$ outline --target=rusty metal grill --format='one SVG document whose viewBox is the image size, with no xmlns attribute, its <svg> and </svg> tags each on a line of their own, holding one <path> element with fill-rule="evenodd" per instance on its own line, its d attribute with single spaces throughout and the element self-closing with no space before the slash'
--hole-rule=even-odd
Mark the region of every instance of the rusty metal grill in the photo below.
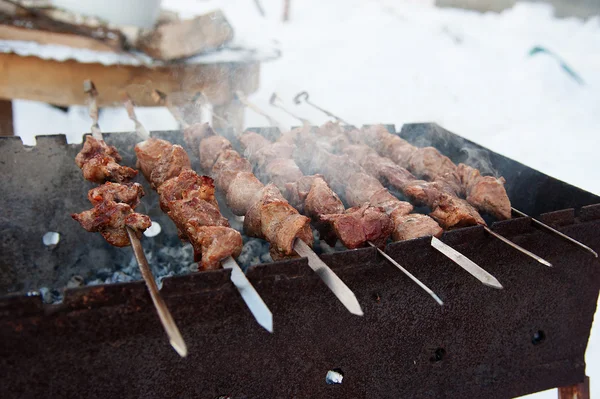
<svg viewBox="0 0 600 399">
<path fill-rule="evenodd" d="M 498 222 L 492 228 L 553 263 L 549 269 L 489 238 L 480 226 L 446 232 L 442 239 L 495 275 L 506 288 L 500 291 L 483 286 L 430 247 L 427 238 L 388 245 L 387 252 L 445 299 L 442 308 L 370 248 L 323 255 L 323 259 L 354 291 L 366 315 L 362 318 L 349 314 L 301 259 L 254 266 L 247 275 L 274 314 L 274 335 L 258 327 L 229 281 L 229 271 L 222 270 L 165 278 L 162 293 L 187 342 L 190 355 L 182 360 L 170 349 L 142 281 L 67 289 L 62 304 L 44 305 L 39 296 L 24 294 L 42 286 L 62 288 L 73 274 L 85 275 L 101 265 L 124 261 L 129 252 L 108 246 L 100 236 L 84 233 L 68 215 L 87 207 L 85 195 L 91 184 L 82 180 L 73 159 L 80 146 L 66 144 L 63 136 L 37 137 L 37 147 L 25 148 L 17 138 L 0 138 L 0 174 L 4 176 L 0 199 L 0 333 L 1 397 L 47 395 L 61 397 L 192 397 L 273 398 L 277 397 L 330 398 L 506 398 L 583 381 L 585 373 L 584 355 L 600 288 L 600 267 L 598 260 L 568 243 L 533 227 L 527 218 Z M 432 124 L 405 125 L 400 134 L 411 142 L 432 144 L 458 163 L 465 159 L 464 147 L 480 150 L 495 169 L 507 179 L 507 190 L 515 206 L 600 251 L 600 198 L 481 147 Z M 164 233 L 155 238 L 153 246 L 173 245 L 176 235 L 174 227 L 158 209 L 156 195 L 148 188 L 143 211 L 162 224 Z M 107 143 L 117 146 L 127 165 L 133 165 L 134 134 L 104 134 Z M 46 231 L 60 231 L 62 239 L 54 249 L 43 246 L 41 238 Z M 325 376 L 331 369 L 341 369 L 345 376 L 342 385 L 326 385 Z M 185 146 L 179 132 L 160 132 L 155 135 Z M 264 134 L 277 134 L 273 129 L 264 129 Z"/>
</svg>

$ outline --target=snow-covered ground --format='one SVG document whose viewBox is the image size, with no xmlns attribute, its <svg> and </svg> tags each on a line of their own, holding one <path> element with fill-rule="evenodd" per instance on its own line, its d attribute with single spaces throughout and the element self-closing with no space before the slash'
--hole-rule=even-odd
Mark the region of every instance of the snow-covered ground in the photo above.
<svg viewBox="0 0 600 399">
<path fill-rule="evenodd" d="M 263 65 L 261 76 L 261 89 L 250 98 L 289 126 L 298 122 L 268 105 L 269 96 L 275 91 L 298 113 L 316 123 L 323 123 L 327 118 L 307 106 L 293 106 L 291 100 L 296 93 L 307 89 L 312 100 L 354 124 L 384 122 L 399 125 L 408 122 L 436 122 L 447 129 L 548 174 L 600 195 L 600 188 L 595 151 L 600 145 L 600 20 L 555 19 L 550 8 L 543 5 L 521 4 L 500 14 L 481 14 L 467 11 L 433 8 L 432 1 L 366 0 L 292 0 L 291 22 L 280 23 L 283 0 L 262 0 L 267 16 L 261 19 L 252 0 L 205 1 L 164 0 L 164 5 L 188 16 L 221 7 L 235 28 L 237 37 L 282 50 L 283 58 Z M 90 122 L 84 109 L 75 106 L 66 114 L 43 104 L 17 100 L 15 104 L 15 129 L 26 143 L 33 143 L 34 134 L 66 133 L 71 141 L 80 142 L 82 132 L 89 131 Z M 596 321 L 586 358 L 593 392 L 600 393 L 600 322 Z M 140 109 L 137 116 L 151 130 L 176 128 L 175 122 L 165 109 Z M 108 109 L 101 114 L 100 125 L 104 131 L 130 131 L 133 126 L 122 109 Z M 584 81 L 581 85 L 567 73 L 555 59 L 546 54 L 528 55 L 534 46 L 543 46 L 562 58 Z M 246 115 L 247 126 L 261 126 L 267 124 L 263 118 L 249 111 Z M 537 393 L 534 398 L 555 398 L 556 392 Z"/>
</svg>

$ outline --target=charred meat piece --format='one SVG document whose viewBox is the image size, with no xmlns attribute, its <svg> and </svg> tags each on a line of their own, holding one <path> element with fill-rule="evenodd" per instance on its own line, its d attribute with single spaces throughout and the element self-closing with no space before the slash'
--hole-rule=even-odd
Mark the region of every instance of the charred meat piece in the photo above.
<svg viewBox="0 0 600 399">
<path fill-rule="evenodd" d="M 237 257 L 240 255 L 243 245 L 241 234 L 232 228 L 220 226 L 206 226 L 202 225 L 195 219 L 191 219 L 186 226 L 186 233 L 194 249 L 194 258 L 196 262 L 200 262 L 201 270 L 214 270 L 219 268 L 221 261 L 230 256 Z"/>
<path fill-rule="evenodd" d="M 191 169 L 191 164 L 188 155 L 182 147 L 178 145 L 173 145 L 169 150 L 164 152 L 156 164 L 150 175 L 150 181 L 153 188 L 157 188 L 170 179 L 176 177 L 185 170 Z"/>
<path fill-rule="evenodd" d="M 262 189 L 258 196 L 259 200 L 250 208 L 245 217 L 244 224 L 244 230 L 247 235 L 267 240 L 272 246 L 275 251 L 287 255 L 293 255 L 293 243 L 296 238 L 301 239 L 309 245 L 313 244 L 313 238 L 309 223 L 310 219 L 299 214 L 282 196 L 280 192 L 275 185 L 269 184 Z"/>
<path fill-rule="evenodd" d="M 165 140 L 153 138 L 151 138 L 137 144 L 134 149 L 137 157 L 137 166 L 142 172 L 147 181 L 151 183 L 151 173 L 155 168 L 163 155 L 170 151 L 173 145 L 169 142 Z"/>
<path fill-rule="evenodd" d="M 184 232 L 187 230 L 186 223 L 193 219 L 196 220 L 199 225 L 206 226 L 220 226 L 229 227 L 229 221 L 220 214 L 219 209 L 207 202 L 196 197 L 193 198 L 171 201 L 168 214 L 180 231 Z"/>
<path fill-rule="evenodd" d="M 90 232 L 100 232 L 107 242 L 114 246 L 121 247 L 130 246 L 129 238 L 126 230 L 126 226 L 133 228 L 136 232 L 141 233 L 151 225 L 150 218 L 145 215 L 133 212 L 132 208 L 128 205 L 124 203 L 119 203 L 112 201 L 106 201 L 100 203 L 93 208 L 78 214 L 71 214 L 72 218 L 79 222 L 84 229 Z"/>
<path fill-rule="evenodd" d="M 382 209 L 365 204 L 364 206 L 349 208 L 343 213 L 322 216 L 321 220 L 330 222 L 337 236 L 344 245 L 349 249 L 359 248 L 366 245 L 369 241 L 378 246 L 384 245 L 387 239 L 394 230 L 394 225 L 387 213 Z"/>
<path fill-rule="evenodd" d="M 171 202 L 176 200 L 189 199 L 196 197 L 209 203 L 217 209 L 219 209 L 215 196 L 215 187 L 212 179 L 207 176 L 200 176 L 190 168 L 182 171 L 177 177 L 168 180 L 159 187 L 157 191 L 159 195 L 161 209 L 165 212 L 169 211 Z"/>
<path fill-rule="evenodd" d="M 143 188 L 139 183 L 133 183 L 125 184 L 107 182 L 88 191 L 88 200 L 95 206 L 103 202 L 110 201 L 128 204 L 132 209 L 138 206 L 139 204 L 141 197 L 145 195 Z"/>
<path fill-rule="evenodd" d="M 109 146 L 102 140 L 98 140 L 91 136 L 87 136 L 83 148 L 77 155 L 75 159 L 77 166 L 81 168 L 85 179 L 95 183 L 101 184 L 107 181 L 122 183 L 129 181 L 135 177 L 138 172 L 131 168 L 119 164 L 121 157 L 115 147 Z"/>
</svg>

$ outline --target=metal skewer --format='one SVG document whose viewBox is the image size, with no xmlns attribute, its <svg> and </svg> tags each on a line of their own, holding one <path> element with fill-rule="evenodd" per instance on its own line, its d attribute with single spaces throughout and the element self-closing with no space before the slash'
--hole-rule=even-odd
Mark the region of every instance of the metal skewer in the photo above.
<svg viewBox="0 0 600 399">
<path fill-rule="evenodd" d="M 271 95 L 270 100 L 270 105 L 271 105 L 278 108 L 282 110 L 294 118 L 299 120 L 301 121 L 303 125 L 310 125 L 310 121 L 297 115 L 293 113 L 285 107 L 284 107 L 282 103 L 282 100 L 275 92 Z"/>
<path fill-rule="evenodd" d="M 303 101 L 313 107 L 330 117 L 346 125 L 349 125 L 349 123 L 339 117 L 309 101 L 309 96 L 308 92 L 304 91 L 299 93 L 294 97 L 294 103 L 297 105 L 301 104 L 302 102 Z"/>
<path fill-rule="evenodd" d="M 275 127 L 279 127 L 281 130 L 285 130 L 285 127 L 273 118 L 248 100 L 244 93 L 240 91 L 236 91 L 236 96 L 240 102 L 258 114 L 266 118 L 270 125 Z"/>
<path fill-rule="evenodd" d="M 488 226 L 484 226 L 485 230 L 491 235 L 507 244 L 544 265 L 552 267 L 551 263 L 537 255 L 527 250 L 497 233 L 493 232 Z M 306 103 L 334 118 L 341 121 L 341 119 L 333 114 L 317 106 L 311 102 L 307 102 L 308 96 L 308 92 L 301 92 L 295 96 L 295 103 L 300 104 L 301 100 L 305 100 Z M 592 252 L 597 257 L 596 253 L 588 247 L 553 229 L 549 226 L 545 225 L 543 226 L 556 233 L 563 236 L 571 241 L 576 243 L 580 246 Z M 512 208 L 515 212 L 527 216 L 524 214 L 514 208 Z M 351 125 L 346 122 L 343 122 L 347 125 Z M 544 223 L 537 221 L 542 225 Z"/>
<path fill-rule="evenodd" d="M 570 237 L 548 225 L 542 222 L 537 219 L 531 217 L 523 212 L 518 210 L 511 206 L 512 211 L 518 215 L 523 217 L 527 217 L 531 219 L 533 223 L 546 229 L 562 238 L 567 240 L 572 243 L 589 252 L 597 258 L 598 258 L 598 254 L 591 248 L 584 244 Z"/>
<path fill-rule="evenodd" d="M 162 325 L 169 338 L 170 344 L 181 357 L 187 356 L 187 348 L 178 328 L 159 291 L 153 276 L 136 231 L 128 226 L 125 227 L 137 262 Z M 86 80 L 84 83 L 84 90 L 89 96 L 89 113 L 93 123 L 91 128 L 93 137 L 99 140 L 104 140 L 98 124 L 98 110 L 96 98 L 98 93 L 92 81 Z"/>
<path fill-rule="evenodd" d="M 496 278 L 487 272 L 462 254 L 436 238 L 432 237 L 436 240 L 432 240 L 431 245 L 461 267 L 481 281 L 484 284 L 496 288 L 503 288 Z M 279 98 L 280 104 L 276 106 L 285 110 Z M 301 118 L 297 118 L 304 123 L 305 119 Z M 535 255 L 523 249 L 526 252 L 534 256 Z M 389 261 L 392 258 L 386 257 Z M 491 234 L 496 234 L 490 230 Z M 392 263 L 398 267 L 397 263 Z M 273 94 L 272 98 L 277 95 Z M 521 248 L 514 244 L 516 247 Z M 503 238 L 503 240 L 509 241 Z"/>
<path fill-rule="evenodd" d="M 300 239 L 295 239 L 293 247 L 294 251 L 302 257 L 306 257 L 310 268 L 318 274 L 321 279 L 347 309 L 352 313 L 356 315 L 363 316 L 364 314 L 356 297 L 352 291 L 314 252 L 309 246 Z M 159 103 L 165 104 L 182 126 L 189 127 L 189 124 L 184 120 L 179 112 L 173 112 L 174 106 L 170 102 L 166 94 L 156 91 L 154 98 Z M 240 91 L 237 96 L 243 104 L 251 104 Z M 257 111 L 275 124 L 276 121 L 260 111 Z M 254 111 L 259 107 L 253 107 Z"/>
<path fill-rule="evenodd" d="M 232 256 L 229 256 L 220 262 L 224 269 L 231 269 L 230 279 L 240 294 L 242 298 L 258 323 L 264 328 L 271 333 L 273 332 L 273 317 L 271 312 L 258 293 L 252 285 L 240 267 Z M 165 94 L 155 90 L 154 94 L 155 100 L 158 99 L 171 110 L 175 108 L 168 100 Z M 136 121 L 132 102 L 125 101 L 124 104 L 127 109 L 129 117 L 136 123 L 136 130 L 139 126 L 144 127 Z M 184 127 L 189 125 L 182 120 L 177 119 Z M 181 114 L 177 113 L 173 116 Z"/>
</svg>

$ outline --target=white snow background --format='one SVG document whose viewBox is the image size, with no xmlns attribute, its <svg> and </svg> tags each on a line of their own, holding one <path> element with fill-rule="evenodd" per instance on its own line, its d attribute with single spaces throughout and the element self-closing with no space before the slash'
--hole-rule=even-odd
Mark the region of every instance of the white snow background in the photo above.
<svg viewBox="0 0 600 399">
<path fill-rule="evenodd" d="M 262 0 L 267 18 L 260 17 L 253 0 L 201 1 L 163 0 L 163 6 L 180 12 L 181 17 L 189 17 L 220 7 L 235 28 L 237 39 L 282 49 L 282 58 L 262 66 L 259 91 L 250 98 L 287 125 L 298 125 L 297 121 L 267 104 L 270 96 L 275 90 L 294 111 L 318 125 L 328 119 L 308 106 L 293 106 L 292 99 L 297 92 L 308 90 L 312 100 L 354 124 L 379 123 L 435 122 L 447 129 L 543 172 L 600 195 L 596 152 L 600 145 L 600 17 L 587 19 L 554 19 L 551 7 L 539 4 L 520 3 L 500 14 L 434 8 L 431 0 L 293 0 L 290 22 L 281 23 L 283 0 Z M 28 144 L 33 144 L 35 134 L 66 133 L 70 142 L 81 142 L 82 133 L 89 131 L 90 123 L 85 107 L 73 107 L 64 113 L 45 104 L 27 101 L 14 101 L 15 131 Z M 600 393 L 600 325 L 597 315 L 586 355 L 587 373 L 591 379 L 592 395 Z M 140 120 L 149 130 L 172 129 L 178 125 L 164 108 L 140 108 L 137 112 Z M 133 126 L 123 109 L 103 109 L 99 123 L 103 131 L 131 131 Z M 552 57 L 545 54 L 528 55 L 534 46 L 542 46 L 561 57 L 584 81 L 583 86 L 571 78 Z M 246 111 L 246 126 L 266 126 L 266 120 L 250 111 Z M 546 391 L 527 398 L 556 398 L 556 391 Z"/>
</svg>

